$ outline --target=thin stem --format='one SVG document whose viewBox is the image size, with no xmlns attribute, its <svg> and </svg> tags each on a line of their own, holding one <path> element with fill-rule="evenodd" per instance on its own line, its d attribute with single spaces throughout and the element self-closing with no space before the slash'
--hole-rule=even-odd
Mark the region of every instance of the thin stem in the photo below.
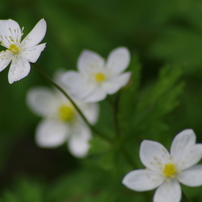
<svg viewBox="0 0 202 202">
<path fill-rule="evenodd" d="M 189 202 L 186 196 L 182 190 L 182 201 L 185 202 Z"/>
<path fill-rule="evenodd" d="M 68 99 L 77 111 L 84 121 L 90 128 L 90 129 L 100 137 L 109 143 L 112 144 L 112 140 L 109 138 L 100 133 L 97 129 L 92 126 L 88 121 L 79 108 L 67 93 L 58 85 L 42 70 L 39 66 L 33 63 L 30 63 L 35 67 L 36 67 L 39 72 L 55 87 Z M 125 157 L 129 163 L 133 168 L 135 167 L 135 163 L 134 162 L 130 156 L 123 146 L 122 149 L 121 149 Z M 185 202 L 187 202 L 186 200 Z"/>
<path fill-rule="evenodd" d="M 114 122 L 115 130 L 118 138 L 119 136 L 120 138 L 120 130 L 118 116 L 119 110 L 119 106 L 120 94 L 119 92 L 115 100 L 114 105 Z"/>
<path fill-rule="evenodd" d="M 118 140 L 119 139 L 120 141 L 120 131 L 118 119 L 118 111 L 119 113 L 118 107 L 120 96 L 121 94 L 119 93 L 116 98 L 114 102 L 113 102 L 108 95 L 107 100 L 110 105 L 113 109 L 113 119 L 115 128 L 115 132 Z M 123 146 L 122 144 L 121 149 L 121 150 L 129 164 L 130 164 L 132 168 L 135 168 L 136 166 L 133 160 L 128 152 Z"/>
<path fill-rule="evenodd" d="M 107 100 L 112 108 L 113 108 L 113 119 L 115 131 L 116 136 L 119 137 L 120 137 L 120 130 L 118 118 L 118 114 L 119 110 L 118 106 L 119 102 L 120 94 L 118 94 L 114 102 L 113 102 L 108 95 Z"/>
<path fill-rule="evenodd" d="M 30 63 L 35 67 L 36 67 L 39 72 L 55 87 L 68 99 L 76 110 L 83 120 L 89 127 L 92 131 L 102 138 L 106 140 L 107 142 L 111 143 L 112 141 L 111 139 L 105 136 L 98 131 L 97 130 L 97 129 L 92 126 L 88 121 L 84 115 L 76 104 L 67 93 L 66 91 L 65 91 L 50 78 L 39 66 L 34 63 Z"/>
</svg>

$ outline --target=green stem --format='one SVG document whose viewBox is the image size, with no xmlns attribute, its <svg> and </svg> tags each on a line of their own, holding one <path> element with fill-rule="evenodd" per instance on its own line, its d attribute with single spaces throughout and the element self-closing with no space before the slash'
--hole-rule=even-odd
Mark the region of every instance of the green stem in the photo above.
<svg viewBox="0 0 202 202">
<path fill-rule="evenodd" d="M 108 95 L 107 100 L 108 101 L 113 110 L 113 119 L 115 131 L 115 133 L 118 139 L 120 136 L 120 130 L 118 118 L 118 113 L 119 109 L 118 106 L 119 102 L 120 94 L 118 94 L 114 102 L 113 102 Z"/>
<path fill-rule="evenodd" d="M 119 92 L 115 100 L 114 105 L 114 120 L 115 130 L 118 138 L 119 136 L 120 138 L 120 130 L 118 117 L 119 109 L 119 102 L 120 94 Z"/>
<path fill-rule="evenodd" d="M 100 137 L 109 143 L 112 144 L 113 142 L 111 139 L 105 136 L 98 131 L 97 130 L 97 129 L 92 126 L 88 121 L 81 111 L 75 103 L 68 94 L 47 75 L 39 66 L 34 63 L 30 63 L 35 67 L 36 67 L 39 72 L 55 87 L 68 99 L 77 111 L 84 121 L 94 133 L 95 133 Z M 134 169 L 135 165 L 135 164 L 125 148 L 121 147 L 123 148 L 121 149 L 125 157 L 129 163 Z"/>
<path fill-rule="evenodd" d="M 111 143 L 112 141 L 111 139 L 105 136 L 98 131 L 97 130 L 97 129 L 92 126 L 88 121 L 84 115 L 76 104 L 67 93 L 66 91 L 65 91 L 50 78 L 39 66 L 34 63 L 30 63 L 35 67 L 36 67 L 39 72 L 55 87 L 68 99 L 76 110 L 83 120 L 89 127 L 92 131 L 102 138 L 106 140 L 107 142 Z"/>
<path fill-rule="evenodd" d="M 121 140 L 120 137 L 120 131 L 118 119 L 118 114 L 119 110 L 118 109 L 118 105 L 120 97 L 121 94 L 119 93 L 116 98 L 114 103 L 113 101 L 112 101 L 108 95 L 107 100 L 110 105 L 113 109 L 113 119 L 114 123 L 115 131 L 117 138 L 117 139 Z M 136 166 L 133 160 L 128 152 L 123 146 L 122 144 L 121 146 L 121 150 L 124 155 L 126 159 L 133 169 L 136 167 Z"/>
<path fill-rule="evenodd" d="M 186 196 L 182 190 L 182 201 L 185 202 L 189 202 Z"/>
</svg>

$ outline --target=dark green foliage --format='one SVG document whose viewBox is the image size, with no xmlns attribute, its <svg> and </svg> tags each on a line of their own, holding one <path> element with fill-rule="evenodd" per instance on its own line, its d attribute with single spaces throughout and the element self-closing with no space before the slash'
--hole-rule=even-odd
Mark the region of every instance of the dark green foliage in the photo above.
<svg viewBox="0 0 202 202">
<path fill-rule="evenodd" d="M 107 100 L 100 102 L 100 116 L 96 128 L 104 135 L 111 139 L 110 143 L 102 139 L 95 134 L 90 142 L 89 157 L 82 159 L 75 159 L 69 155 L 65 146 L 48 151 L 33 146 L 34 142 L 35 129 L 39 119 L 28 110 L 25 100 L 27 91 L 33 86 L 50 86 L 43 78 L 36 69 L 32 68 L 29 76 L 20 81 L 10 85 L 7 80 L 8 68 L 0 73 L 1 92 L 0 97 L 0 159 L 1 183 L 0 202 L 117 202 L 139 202 L 152 201 L 153 191 L 141 193 L 132 191 L 123 186 L 121 182 L 125 174 L 131 170 L 143 167 L 139 159 L 139 145 L 143 139 L 151 139 L 160 142 L 166 146 L 170 145 L 174 135 L 182 129 L 193 127 L 200 143 L 202 139 L 201 119 L 202 115 L 202 16 L 202 0 L 144 0 L 140 1 L 134 0 L 125 1 L 119 0 L 20 0 L 2 0 L 0 5 L 1 19 L 11 18 L 17 21 L 21 27 L 25 27 L 25 36 L 33 27 L 39 19 L 44 18 L 48 25 L 48 30 L 43 42 L 47 42 L 47 46 L 37 63 L 51 77 L 61 66 L 67 70 L 76 69 L 78 57 L 82 50 L 87 49 L 94 51 L 106 58 L 109 52 L 113 49 L 120 46 L 128 47 L 131 53 L 131 60 L 128 70 L 132 73 L 131 78 L 127 85 L 120 90 L 117 94 L 109 96 Z M 190 200 L 196 202 L 201 201 L 200 188 L 190 188 L 182 187 Z M 27 139 L 32 142 L 33 148 L 27 143 Z M 43 162 L 52 162 L 45 166 Z M 113 107 L 116 101 L 118 108 Z M 53 158 L 56 165 L 53 169 Z M 114 119 L 114 114 L 117 114 L 117 119 Z M 19 148 L 24 152 L 18 153 Z M 14 159 L 21 159 L 17 163 Z M 16 179 L 18 175 L 27 177 L 20 177 Z M 36 157 L 40 161 L 35 162 Z M 109 105 L 108 101 L 114 104 Z M 25 165 L 23 169 L 20 165 Z M 29 165 L 32 160 L 33 164 Z M 43 155 L 47 151 L 47 155 Z M 29 153 L 33 153 L 34 157 Z"/>
<path fill-rule="evenodd" d="M 15 182 L 15 187 L 13 191 L 9 190 L 4 191 L 4 192 L 0 198 L 0 201 L 3 202 L 42 202 L 48 201 L 46 199 L 47 196 L 43 185 L 39 183 L 36 183 L 34 180 L 32 181 L 24 179 L 22 179 L 16 183 Z"/>
</svg>

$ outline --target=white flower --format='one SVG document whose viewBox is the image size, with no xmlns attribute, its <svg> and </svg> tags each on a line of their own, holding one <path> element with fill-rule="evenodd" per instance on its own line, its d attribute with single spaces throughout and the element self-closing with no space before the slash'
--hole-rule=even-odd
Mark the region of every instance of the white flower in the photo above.
<svg viewBox="0 0 202 202">
<path fill-rule="evenodd" d="M 47 26 L 45 20 L 41 19 L 35 26 L 32 30 L 21 42 L 21 38 L 23 34 L 21 29 L 18 24 L 18 23 L 13 20 L 9 19 L 10 20 L 0 20 L 0 39 L 1 45 L 8 49 L 7 50 L 0 52 L 0 71 L 4 70 L 9 64 L 11 61 L 11 64 L 8 75 L 8 79 L 10 84 L 23 78 L 27 76 L 30 71 L 30 66 L 29 62 L 35 63 L 44 49 L 45 48 L 45 44 L 38 45 L 45 36 Z"/>
<path fill-rule="evenodd" d="M 50 90 L 47 88 L 41 87 L 37 87 L 39 88 L 34 88 L 29 91 L 27 97 L 27 103 L 30 108 L 38 115 L 44 118 L 39 124 L 36 130 L 36 142 L 39 146 L 48 148 L 55 147 L 59 146 L 68 140 L 68 146 L 70 151 L 74 156 L 79 157 L 83 157 L 87 154 L 89 147 L 89 141 L 91 138 L 91 133 L 87 125 L 83 121 L 78 114 L 70 102 L 62 94 L 57 91 Z M 79 101 L 75 101 L 80 108 L 90 123 L 95 123 L 97 119 L 99 109 L 97 104 L 93 103 L 84 103 Z"/>
<path fill-rule="evenodd" d="M 181 192 L 180 183 L 189 186 L 193 187 L 202 185 L 202 165 L 195 165 L 202 157 L 202 144 L 196 144 L 196 137 L 192 129 L 186 129 L 177 134 L 172 143 L 170 151 L 170 155 L 164 146 L 157 142 L 153 141 L 145 140 L 141 143 L 140 150 L 140 158 L 146 169 L 135 170 L 128 173 L 124 178 L 122 182 L 125 186 L 133 190 L 138 191 L 144 191 L 151 190 L 157 187 L 153 200 L 155 202 L 180 202 L 181 196 Z"/>
<path fill-rule="evenodd" d="M 109 55 L 106 64 L 102 57 L 94 52 L 86 50 L 82 52 L 78 60 L 78 68 L 79 72 L 78 73 L 74 71 L 70 71 L 63 76 L 63 80 L 64 84 L 70 88 L 70 91 L 76 98 L 84 100 L 86 102 L 94 102 L 102 100 L 106 97 L 107 94 L 113 94 L 116 92 L 128 82 L 131 73 L 127 72 L 128 73 L 122 73 L 127 67 L 130 61 L 130 55 L 128 49 L 124 48 L 123 46 L 112 51 Z"/>
</svg>

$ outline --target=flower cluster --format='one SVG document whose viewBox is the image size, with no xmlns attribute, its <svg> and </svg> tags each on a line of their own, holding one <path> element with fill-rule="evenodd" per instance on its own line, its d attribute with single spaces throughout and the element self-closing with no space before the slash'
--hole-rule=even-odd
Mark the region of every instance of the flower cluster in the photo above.
<svg viewBox="0 0 202 202">
<path fill-rule="evenodd" d="M 124 72 L 127 68 L 130 62 L 130 54 L 127 48 L 123 47 L 119 47 L 111 51 L 106 61 L 99 55 L 92 51 L 84 50 L 79 57 L 78 62 L 78 71 L 67 71 L 62 73 L 57 77 L 56 82 L 51 80 L 52 84 L 62 92 L 60 92 L 55 89 L 49 89 L 45 87 L 37 87 L 30 90 L 27 95 L 27 103 L 32 111 L 43 118 L 36 129 L 36 144 L 41 147 L 50 148 L 57 147 L 66 142 L 67 142 L 69 150 L 75 157 L 83 157 L 87 155 L 90 146 L 89 141 L 92 137 L 89 125 L 92 129 L 98 118 L 99 110 L 98 103 L 93 103 L 105 99 L 107 95 L 115 94 L 121 88 L 127 84 L 131 76 L 131 72 Z M 127 187 L 135 191 L 145 191 L 157 188 L 153 198 L 153 202 L 180 202 L 182 193 L 180 183 L 193 187 L 202 185 L 202 165 L 196 165 L 202 157 L 202 144 L 196 144 L 196 136 L 192 129 L 186 129 L 177 134 L 172 143 L 169 153 L 165 147 L 156 141 L 145 140 L 141 143 L 140 150 L 140 158 L 143 164 L 147 168 L 130 171 L 123 179 L 122 183 Z M 47 29 L 46 21 L 42 19 L 38 22 L 29 34 L 21 41 L 23 31 L 15 21 L 10 20 L 0 20 L 0 39 L 1 45 L 7 49 L 0 53 L 0 71 L 4 70 L 7 66 L 11 63 L 8 75 L 9 84 L 21 79 L 28 75 L 30 71 L 30 63 L 35 63 L 46 46 L 46 43 L 38 45 L 44 37 Z M 68 94 L 72 95 L 71 100 Z M 49 78 L 45 73 L 45 78 Z"/>
<path fill-rule="evenodd" d="M 202 144 L 196 144 L 196 137 L 192 129 L 186 129 L 177 134 L 172 143 L 169 153 L 164 146 L 157 142 L 153 141 L 145 140 L 141 143 L 140 150 L 140 158 L 142 162 L 146 169 L 135 170 L 128 173 L 124 178 L 122 182 L 125 186 L 133 190 L 138 191 L 145 191 L 154 189 L 158 187 L 155 193 L 153 201 L 156 202 L 180 202 L 181 196 L 181 189 L 179 183 L 189 186 L 193 187 L 202 185 L 202 165 L 195 165 L 202 157 Z"/>
</svg>

